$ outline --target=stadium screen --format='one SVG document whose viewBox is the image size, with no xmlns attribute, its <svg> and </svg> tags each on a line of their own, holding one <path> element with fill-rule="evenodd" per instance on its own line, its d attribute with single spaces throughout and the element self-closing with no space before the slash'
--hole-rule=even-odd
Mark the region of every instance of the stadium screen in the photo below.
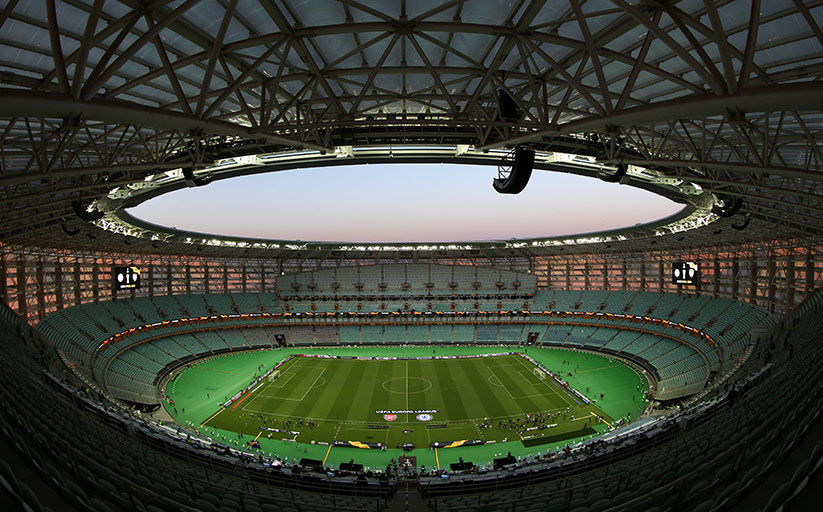
<svg viewBox="0 0 823 512">
<path fill-rule="evenodd" d="M 672 280 L 673 284 L 682 285 L 696 285 L 700 278 L 699 268 L 696 262 L 679 262 L 673 264 L 672 271 Z"/>
<path fill-rule="evenodd" d="M 114 285 L 116 290 L 132 289 L 136 289 L 140 287 L 140 268 L 133 266 L 126 267 L 114 267 Z"/>
</svg>

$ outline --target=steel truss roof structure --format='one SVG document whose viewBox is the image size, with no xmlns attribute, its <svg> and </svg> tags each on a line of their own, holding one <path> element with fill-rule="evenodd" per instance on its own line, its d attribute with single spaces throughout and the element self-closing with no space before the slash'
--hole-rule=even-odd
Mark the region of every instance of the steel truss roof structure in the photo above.
<svg viewBox="0 0 823 512">
<path fill-rule="evenodd" d="M 180 169 L 192 169 L 200 179 L 216 178 L 221 164 L 244 165 L 236 173 L 261 171 L 261 155 L 323 157 L 358 163 L 377 150 L 418 148 L 417 158 L 452 161 L 523 145 L 547 155 L 580 155 L 608 170 L 625 163 L 636 169 L 627 182 L 668 194 L 696 209 L 742 199 L 740 213 L 684 231 L 653 232 L 616 241 L 628 248 L 648 246 L 651 236 L 660 246 L 709 245 L 721 231 L 726 240 L 818 239 L 823 232 L 823 0 L 572 0 L 558 3 L 544 0 L 212 0 L 196 1 L 8 0 L 0 2 L 0 238 L 4 243 L 72 249 L 123 250 L 125 241 L 130 252 L 192 252 L 196 247 L 220 255 L 238 251 L 236 244 L 212 244 L 143 231 L 137 237 L 100 229 L 78 217 L 78 205 L 89 217 L 114 216 L 141 191 L 155 193 L 188 184 Z M 284 246 L 246 247 L 272 257 L 319 257 L 343 250 L 358 253 L 361 247 Z M 558 244 L 491 243 L 472 249 L 485 256 L 551 254 Z M 501 115 L 497 98 L 501 90 L 517 105 L 517 118 Z M 410 250 L 462 254 L 464 247 L 417 248 Z M 588 251 L 601 240 L 578 242 Z M 689 199 L 687 187 L 706 192 Z M 593 175 L 584 165 L 573 172 Z"/>
</svg>

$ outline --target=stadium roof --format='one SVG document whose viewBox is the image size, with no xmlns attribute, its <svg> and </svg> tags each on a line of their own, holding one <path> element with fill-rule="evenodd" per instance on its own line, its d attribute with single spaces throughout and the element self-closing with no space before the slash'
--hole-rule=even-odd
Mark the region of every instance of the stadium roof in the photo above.
<svg viewBox="0 0 823 512">
<path fill-rule="evenodd" d="M 304 166 L 398 160 L 496 163 L 505 151 L 519 144 L 538 150 L 538 167 L 596 176 L 629 164 L 628 182 L 668 195 L 688 205 L 677 221 L 689 228 L 651 226 L 595 240 L 504 242 L 474 247 L 402 247 L 408 250 L 496 255 L 515 249 L 526 255 L 550 252 L 561 246 L 622 243 L 626 247 L 647 247 L 652 238 L 667 247 L 712 244 L 720 231 L 726 241 L 769 240 L 775 238 L 818 239 L 823 231 L 823 1 L 783 0 L 570 0 L 491 0 L 137 1 L 50 0 L 42 2 L 7 0 L 0 3 L 0 235 L 3 243 L 75 249 L 130 251 L 191 253 L 197 247 L 213 254 L 237 254 L 239 248 L 280 258 L 298 251 L 311 258 L 342 251 L 363 252 L 374 248 L 208 239 L 137 224 L 119 209 L 162 192 L 236 175 Z M 499 90 L 513 99 L 520 117 L 500 115 Z M 708 212 L 714 204 L 741 206 L 737 215 L 719 219 Z"/>
</svg>

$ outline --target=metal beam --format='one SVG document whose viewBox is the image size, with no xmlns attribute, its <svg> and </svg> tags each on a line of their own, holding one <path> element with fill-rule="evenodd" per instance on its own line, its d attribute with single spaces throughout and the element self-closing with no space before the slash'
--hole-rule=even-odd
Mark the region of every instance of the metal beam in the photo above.
<svg viewBox="0 0 823 512">
<path fill-rule="evenodd" d="M 323 152 L 330 152 L 334 149 L 313 143 L 266 133 L 253 133 L 247 128 L 222 121 L 206 120 L 176 112 L 164 111 L 115 100 L 76 101 L 67 96 L 57 94 L 11 89 L 0 89 L 0 112 L 9 117 L 59 118 L 78 116 L 82 118 L 115 123 L 135 124 L 147 127 L 202 133 L 206 135 L 220 135 L 253 138 L 263 138 L 271 142 L 297 147 L 303 147 Z"/>
<path fill-rule="evenodd" d="M 124 164 L 120 165 L 104 166 L 80 167 L 73 168 L 55 169 L 45 173 L 19 173 L 0 176 L 0 186 L 31 182 L 47 179 L 59 179 L 87 175 L 99 174 L 103 173 L 108 174 L 133 171 L 156 171 L 171 170 L 182 167 L 195 165 L 191 161 L 181 161 L 180 162 L 166 163 Z"/>
<path fill-rule="evenodd" d="M 758 173 L 817 181 L 823 181 L 823 172 L 804 170 L 805 169 L 770 166 L 760 166 L 747 163 L 673 159 L 639 159 L 623 158 L 621 159 L 609 159 L 597 160 L 601 163 L 615 165 L 622 163 L 644 167 L 674 167 L 721 170 L 748 175 Z"/>
<path fill-rule="evenodd" d="M 707 95 L 700 97 L 691 96 L 628 109 L 606 116 L 594 116 L 569 122 L 557 127 L 499 141 L 477 148 L 481 151 L 503 146 L 512 146 L 537 140 L 543 137 L 602 131 L 616 127 L 626 127 L 684 119 L 691 119 L 750 112 L 772 112 L 796 110 L 801 111 L 823 111 L 823 82 L 807 82 L 775 85 L 764 87 L 755 87 L 739 91 L 734 95 L 721 96 Z"/>
<path fill-rule="evenodd" d="M 88 55 L 90 50 L 93 45 L 94 35 L 94 31 L 96 27 L 98 18 L 103 6 L 103 0 L 95 0 L 86 23 L 86 25 L 80 47 L 78 56 L 71 87 L 71 93 L 74 98 L 79 98 L 80 93 L 86 69 Z"/>
<path fill-rule="evenodd" d="M 747 87 L 753 63 L 754 56 L 760 20 L 760 0 L 753 0 L 751 8 L 748 32 L 746 45 L 743 56 L 743 60 L 738 81 L 738 88 L 741 89 Z"/>
<path fill-rule="evenodd" d="M 55 0 L 47 0 L 47 13 L 49 25 L 49 31 L 51 46 L 51 51 L 57 76 L 61 92 L 68 93 L 70 90 L 69 82 L 61 45 L 56 12 Z"/>
</svg>

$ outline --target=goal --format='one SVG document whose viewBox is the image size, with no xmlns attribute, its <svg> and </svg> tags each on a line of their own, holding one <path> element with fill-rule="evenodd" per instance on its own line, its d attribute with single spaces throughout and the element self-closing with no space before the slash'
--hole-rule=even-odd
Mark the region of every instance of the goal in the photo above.
<svg viewBox="0 0 823 512">
<path fill-rule="evenodd" d="M 538 368 L 533 368 L 533 372 L 536 377 L 541 380 L 545 380 L 546 376 L 545 372 L 544 372 Z"/>
<path fill-rule="evenodd" d="M 280 377 L 280 370 L 275 370 L 268 375 L 268 380 L 269 382 L 273 382 Z"/>
</svg>

